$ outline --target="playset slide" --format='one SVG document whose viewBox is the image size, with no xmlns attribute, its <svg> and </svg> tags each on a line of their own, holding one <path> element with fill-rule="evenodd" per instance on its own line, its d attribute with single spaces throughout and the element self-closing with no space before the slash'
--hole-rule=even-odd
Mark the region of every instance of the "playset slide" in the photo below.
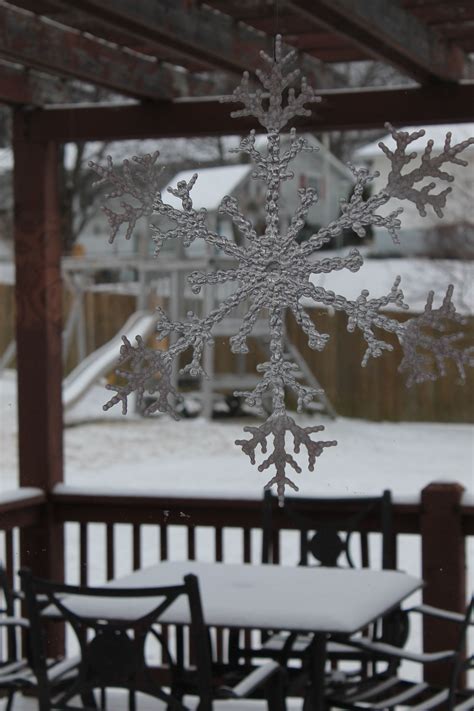
<svg viewBox="0 0 474 711">
<path fill-rule="evenodd" d="M 85 358 L 63 381 L 63 403 L 65 410 L 75 404 L 96 381 L 111 370 L 118 359 L 120 346 L 122 345 L 122 334 L 132 342 L 136 335 L 141 335 L 144 340 L 153 332 L 156 322 L 156 313 L 145 311 L 137 311 L 131 315 L 122 328 L 111 340 Z"/>
</svg>

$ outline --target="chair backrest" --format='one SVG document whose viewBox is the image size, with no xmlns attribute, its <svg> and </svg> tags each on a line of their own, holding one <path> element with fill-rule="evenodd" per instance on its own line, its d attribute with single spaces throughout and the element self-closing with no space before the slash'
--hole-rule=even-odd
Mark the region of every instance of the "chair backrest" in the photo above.
<svg viewBox="0 0 474 711">
<path fill-rule="evenodd" d="M 207 629 L 204 621 L 197 577 L 188 574 L 180 585 L 139 589 L 127 588 L 100 588 L 82 587 L 59 584 L 33 577 L 28 569 L 20 572 L 29 617 L 33 667 L 38 681 L 38 697 L 40 711 L 67 707 L 72 698 L 79 696 L 85 704 L 84 708 L 94 708 L 92 697 L 93 690 L 114 687 L 127 689 L 133 694 L 138 691 L 151 695 L 168 704 L 167 708 L 179 711 L 184 708 L 178 694 L 163 688 L 156 680 L 145 659 L 145 643 L 150 634 L 160 643 L 171 677 L 171 689 L 182 671 L 172 657 L 165 638 L 155 627 L 166 610 L 181 597 L 189 604 L 191 640 L 194 645 L 198 667 L 197 679 L 200 697 L 200 711 L 212 711 L 212 685 L 211 654 Z M 65 620 L 75 632 L 80 648 L 80 660 L 77 675 L 68 687 L 53 699 L 53 692 L 48 678 L 46 652 L 47 626 L 52 624 L 51 619 Z M 100 617 L 93 617 L 92 612 L 98 605 L 102 604 Z M 44 598 L 50 603 L 45 608 Z M 125 607 L 117 601 L 123 601 Z"/>
<path fill-rule="evenodd" d="M 351 542 L 355 536 L 359 539 L 361 567 L 370 567 L 371 563 L 368 541 L 368 533 L 371 528 L 382 531 L 382 568 L 391 569 L 396 567 L 396 550 L 392 516 L 391 492 L 386 489 L 380 497 L 321 498 L 285 497 L 284 507 L 277 507 L 277 497 L 268 490 L 264 493 L 263 512 L 262 563 L 279 563 L 279 528 L 297 530 L 299 534 L 299 565 L 319 565 L 329 567 L 356 567 L 352 553 Z"/>
</svg>

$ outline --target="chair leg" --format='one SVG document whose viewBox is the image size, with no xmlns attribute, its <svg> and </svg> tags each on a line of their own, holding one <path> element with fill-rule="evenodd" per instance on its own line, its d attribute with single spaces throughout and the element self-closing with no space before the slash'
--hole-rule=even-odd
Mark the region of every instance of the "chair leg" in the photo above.
<svg viewBox="0 0 474 711">
<path fill-rule="evenodd" d="M 13 707 L 13 703 L 16 691 L 15 690 L 11 690 L 8 694 L 7 702 L 5 707 L 5 711 L 11 711 L 12 707 Z"/>
<path fill-rule="evenodd" d="M 286 700 L 286 688 L 287 676 L 286 671 L 282 668 L 280 672 L 277 675 L 272 677 L 269 682 L 266 689 L 266 697 L 268 704 L 268 711 L 287 711 Z"/>
<path fill-rule="evenodd" d="M 89 707 L 93 709 L 97 709 L 97 704 L 94 695 L 93 691 L 91 690 L 92 691 L 85 692 L 81 694 L 81 700 L 84 705 L 89 708 Z"/>
</svg>

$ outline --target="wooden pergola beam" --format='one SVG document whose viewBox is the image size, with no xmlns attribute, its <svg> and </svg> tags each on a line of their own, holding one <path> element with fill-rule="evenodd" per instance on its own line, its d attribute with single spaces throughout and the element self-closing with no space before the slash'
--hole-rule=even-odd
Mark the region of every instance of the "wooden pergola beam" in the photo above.
<svg viewBox="0 0 474 711">
<path fill-rule="evenodd" d="M 71 82 L 65 81 L 61 78 L 33 71 L 21 66 L 0 62 L 0 103 L 12 105 L 25 105 L 42 106 L 46 104 L 61 103 L 68 103 L 74 100 L 88 101 L 91 97 L 91 93 L 84 89 L 84 85 L 72 85 Z"/>
<path fill-rule="evenodd" d="M 14 216 L 16 283 L 15 288 L 18 391 L 18 427 L 19 487 L 39 487 L 47 494 L 63 479 L 62 356 L 62 319 L 61 240 L 58 180 L 58 144 L 50 140 L 38 141 L 30 137 L 32 112 L 26 109 L 16 109 L 13 113 L 14 186 L 15 203 Z M 45 507 L 38 522 L 32 527 L 21 531 L 21 561 L 39 575 L 61 581 L 64 571 L 62 526 L 51 518 Z M 58 652 L 62 642 L 57 638 L 58 646 L 52 651 Z"/>
<path fill-rule="evenodd" d="M 196 137 L 247 133 L 251 129 L 262 130 L 253 118 L 232 119 L 229 115 L 234 106 L 212 100 L 166 102 L 150 105 L 114 105 L 79 108 L 49 108 L 37 110 L 32 130 L 34 135 L 43 140 L 50 137 L 60 142 L 96 140 L 119 140 L 153 138 Z M 457 85 L 452 84 L 385 90 L 319 92 L 323 101 L 315 106 L 312 116 L 299 119 L 294 123 L 302 130 L 317 132 L 321 131 L 381 128 L 387 120 L 398 125 L 453 123 L 474 121 L 474 83 Z"/>
<path fill-rule="evenodd" d="M 434 79 L 446 81 L 459 81 L 465 77 L 467 58 L 460 48 L 446 42 L 436 33 L 410 13 L 391 0 L 365 0 L 356 2 L 355 0 L 285 0 L 286 7 L 303 16 L 310 23 L 325 27 L 349 41 L 374 58 L 391 63 L 420 82 L 425 83 Z"/>
<path fill-rule="evenodd" d="M 101 25 L 130 34 L 146 43 L 155 43 L 160 50 L 166 46 L 175 56 L 181 54 L 184 64 L 197 61 L 213 69 L 239 74 L 243 71 L 261 66 L 260 52 L 264 49 L 268 54 L 273 55 L 273 37 L 264 35 L 242 23 L 238 23 L 230 16 L 187 0 L 124 0 L 51 0 L 54 5 L 63 9 L 73 9 Z M 300 68 L 309 79 L 320 80 L 325 71 L 320 62 L 312 57 L 301 55 L 299 59 Z"/>
<path fill-rule="evenodd" d="M 184 61 L 193 61 L 197 59 L 205 64 L 211 69 L 219 68 L 239 73 L 250 66 L 255 66 L 259 64 L 258 54 L 261 49 L 269 49 L 270 41 L 261 38 L 247 29 L 236 25 L 231 18 L 208 10 L 195 7 L 186 0 L 136 0 L 132 2 L 125 0 L 54 0 L 54 4 L 65 9 L 73 9 L 89 16 L 91 20 L 95 20 L 116 30 L 123 30 L 152 43 L 157 42 L 160 47 L 166 46 L 181 55 Z"/>
<path fill-rule="evenodd" d="M 61 76 L 72 77 L 134 97 L 158 100 L 184 95 L 200 95 L 213 89 L 213 80 L 203 80 L 183 72 L 178 72 L 168 65 L 161 65 L 152 58 L 148 59 L 95 40 L 76 31 L 65 29 L 29 12 L 16 10 L 11 6 L 0 4 L 0 54 L 15 62 Z M 6 72 L 3 80 L 0 72 L 0 101 L 8 103 L 28 103 L 33 94 L 32 82 L 24 81 L 16 89 L 12 85 L 12 73 Z"/>
</svg>

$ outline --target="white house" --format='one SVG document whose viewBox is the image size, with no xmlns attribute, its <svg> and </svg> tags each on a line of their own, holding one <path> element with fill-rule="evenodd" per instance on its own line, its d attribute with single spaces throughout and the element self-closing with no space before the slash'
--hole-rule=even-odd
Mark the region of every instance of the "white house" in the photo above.
<svg viewBox="0 0 474 711">
<path fill-rule="evenodd" d="M 191 193 L 194 208 L 198 209 L 204 207 L 208 213 L 208 223 L 211 228 L 229 237 L 239 240 L 239 233 L 232 225 L 230 218 L 219 214 L 219 207 L 225 195 L 236 198 L 243 215 L 251 221 L 257 232 L 261 234 L 265 227 L 264 219 L 265 185 L 261 180 L 251 178 L 255 166 L 251 163 L 246 163 L 183 171 L 174 176 L 162 192 L 163 201 L 177 208 L 181 208 L 181 201 L 168 192 L 169 187 L 175 187 L 179 181 L 189 181 L 195 172 L 199 174 Z M 283 182 L 281 188 L 280 218 L 282 229 L 286 228 L 299 206 L 298 188 L 307 187 L 315 187 L 320 199 L 310 210 L 307 216 L 306 237 L 320 227 L 336 219 L 340 212 L 340 199 L 348 197 L 353 181 L 353 176 L 349 169 L 315 138 L 307 135 L 308 143 L 316 150 L 301 152 L 289 166 L 294 173 L 294 179 Z M 204 246 L 195 241 L 187 251 L 190 256 L 203 253 Z M 259 150 L 265 152 L 265 141 L 260 138 L 257 144 Z M 287 147 L 288 139 L 282 139 L 282 151 Z"/>
<path fill-rule="evenodd" d="M 179 180 L 189 180 L 194 172 L 198 172 L 198 179 L 192 191 L 193 204 L 197 208 L 206 207 L 210 226 L 229 236 L 238 237 L 229 220 L 223 219 L 218 214 L 218 208 L 224 196 L 229 195 L 237 198 L 246 217 L 251 220 L 258 231 L 263 231 L 265 187 L 261 180 L 252 180 L 253 164 L 249 163 L 200 168 L 199 162 L 217 157 L 212 152 L 212 147 L 178 140 L 166 143 L 149 140 L 113 143 L 106 147 L 117 165 L 127 156 L 152 152 L 159 146 L 160 152 L 159 164 L 165 165 L 176 161 L 177 156 L 183 159 L 196 160 L 196 168 L 178 173 L 167 185 L 175 186 Z M 340 198 L 347 198 L 353 181 L 352 173 L 324 146 L 309 134 L 306 139 L 315 150 L 300 153 L 290 166 L 295 174 L 295 179 L 283 182 L 281 189 L 281 222 L 284 229 L 299 205 L 297 188 L 311 186 L 317 189 L 320 201 L 308 212 L 307 231 L 314 230 L 336 218 L 340 211 Z M 92 257 L 125 256 L 154 250 L 145 224 L 137 224 L 136 233 L 129 242 L 118 238 L 111 246 L 107 240 L 108 227 L 106 219 L 102 212 L 98 209 L 79 237 L 80 251 Z M 11 149 L 0 149 L 0 184 L 10 181 L 13 164 Z M 66 166 L 73 166 L 75 162 L 75 144 L 67 144 L 65 154 Z M 238 137 L 223 138 L 225 155 L 239 144 Z M 10 255 L 12 250 L 0 228 L 0 254 Z M 180 203 L 164 187 L 162 192 L 164 201 L 179 207 Z M 88 143 L 85 159 L 94 158 L 99 144 Z M 3 189 L 5 213 L 11 210 L 11 199 L 7 199 L 11 191 Z M 195 242 L 187 253 L 191 256 L 198 254 L 203 247 Z M 262 152 L 266 152 L 266 139 L 258 136 L 257 146 Z M 282 150 L 287 147 L 289 138 L 282 139 Z"/>
<path fill-rule="evenodd" d="M 451 185 L 454 191 L 448 196 L 443 218 L 439 218 L 428 205 L 426 217 L 421 217 L 413 203 L 392 199 L 382 213 L 400 206 L 405 210 L 400 217 L 402 224 L 400 232 L 401 246 L 394 245 L 386 230 L 378 228 L 374 229 L 374 243 L 372 252 L 379 256 L 393 256 L 419 255 L 439 257 L 474 256 L 474 211 L 473 207 L 474 187 L 474 145 L 460 157 L 469 162 L 467 168 L 447 162 L 443 168 L 454 176 L 455 180 L 451 183 L 430 178 L 420 183 L 418 187 L 434 181 L 437 186 L 434 193 Z M 413 132 L 424 128 L 426 135 L 409 145 L 409 151 L 421 156 L 429 139 L 434 140 L 433 155 L 443 151 L 446 133 L 451 130 L 452 136 L 451 145 L 461 142 L 474 135 L 474 124 L 436 125 L 421 127 L 403 127 L 403 131 Z M 381 149 L 377 140 L 359 149 L 355 155 L 357 164 L 364 162 L 381 174 L 373 182 L 373 191 L 377 192 L 385 187 L 391 166 L 390 162 Z M 380 140 L 389 148 L 393 149 L 395 145 L 392 136 L 388 134 Z M 404 168 L 405 173 L 418 166 L 420 162 L 416 159 Z"/>
</svg>

